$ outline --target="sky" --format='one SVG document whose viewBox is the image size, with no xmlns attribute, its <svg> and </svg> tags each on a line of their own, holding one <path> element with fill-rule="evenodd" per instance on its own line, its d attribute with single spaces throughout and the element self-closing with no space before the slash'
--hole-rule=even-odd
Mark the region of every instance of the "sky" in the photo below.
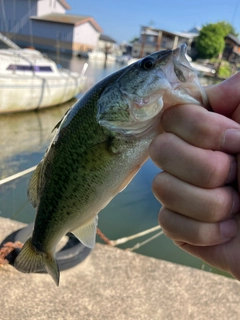
<svg viewBox="0 0 240 320">
<path fill-rule="evenodd" d="M 182 32 L 187 31 L 196 26 L 201 27 L 206 24 L 211 23 L 215 23 L 221 21 L 226 21 L 232 24 L 237 32 L 240 33 L 240 0 L 162 0 L 83 0 L 65 0 L 72 8 L 66 13 L 73 14 L 92 16 L 103 30 L 103 34 L 108 35 L 119 43 L 126 41 L 127 42 L 140 35 L 140 27 L 150 25 L 155 28 L 174 32 Z"/>
</svg>

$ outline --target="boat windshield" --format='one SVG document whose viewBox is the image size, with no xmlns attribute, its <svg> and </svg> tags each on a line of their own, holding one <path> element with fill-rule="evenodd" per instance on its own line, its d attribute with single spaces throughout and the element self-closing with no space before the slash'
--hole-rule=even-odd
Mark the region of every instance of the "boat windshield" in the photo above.
<svg viewBox="0 0 240 320">
<path fill-rule="evenodd" d="M 52 72 L 52 68 L 49 66 L 39 66 L 33 65 L 35 66 L 29 65 L 22 65 L 10 64 L 7 68 L 7 70 L 20 71 L 27 71 L 44 72 Z"/>
</svg>

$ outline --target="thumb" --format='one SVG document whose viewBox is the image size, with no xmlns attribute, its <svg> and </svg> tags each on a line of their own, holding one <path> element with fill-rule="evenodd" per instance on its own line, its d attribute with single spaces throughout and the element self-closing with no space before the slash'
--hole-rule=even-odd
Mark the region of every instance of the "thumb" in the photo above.
<svg viewBox="0 0 240 320">
<path fill-rule="evenodd" d="M 228 117 L 232 118 L 236 122 L 240 123 L 240 89 L 239 91 L 240 83 L 240 73 L 238 73 L 233 76 L 217 85 L 211 86 L 205 88 L 211 107 L 214 112 L 219 113 Z"/>
</svg>

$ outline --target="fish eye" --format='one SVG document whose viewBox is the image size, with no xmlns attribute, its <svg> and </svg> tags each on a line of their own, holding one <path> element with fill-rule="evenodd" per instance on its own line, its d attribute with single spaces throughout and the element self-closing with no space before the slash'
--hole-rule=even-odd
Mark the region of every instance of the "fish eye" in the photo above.
<svg viewBox="0 0 240 320">
<path fill-rule="evenodd" d="M 148 70 L 154 67 L 155 63 L 155 60 L 153 58 L 149 57 L 148 57 L 146 58 L 145 58 L 142 60 L 140 65 L 141 67 L 142 68 L 146 70 Z"/>
</svg>

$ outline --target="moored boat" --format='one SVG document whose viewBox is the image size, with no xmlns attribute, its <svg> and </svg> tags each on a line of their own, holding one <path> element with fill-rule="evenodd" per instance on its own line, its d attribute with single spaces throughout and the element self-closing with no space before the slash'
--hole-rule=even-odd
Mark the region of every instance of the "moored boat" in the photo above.
<svg viewBox="0 0 240 320">
<path fill-rule="evenodd" d="M 110 62 L 115 62 L 116 60 L 116 56 L 112 54 L 108 53 L 106 54 L 105 52 L 98 50 L 94 50 L 96 51 L 88 52 L 88 59 L 91 60 L 103 61 Z"/>
<path fill-rule="evenodd" d="M 85 71 L 87 64 L 84 67 L 82 74 L 70 71 L 62 68 L 58 68 L 55 62 L 35 49 L 13 49 L 0 49 L 0 113 L 7 113 L 34 110 L 61 104 L 71 99 L 79 93 L 83 91 L 86 83 Z"/>
</svg>

